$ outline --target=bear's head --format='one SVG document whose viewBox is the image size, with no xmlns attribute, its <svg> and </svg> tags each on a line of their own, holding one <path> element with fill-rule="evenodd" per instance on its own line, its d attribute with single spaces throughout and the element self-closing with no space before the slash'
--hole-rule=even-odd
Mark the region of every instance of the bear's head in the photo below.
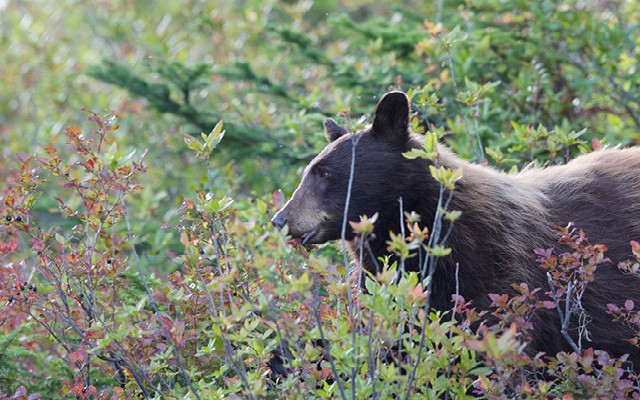
<svg viewBox="0 0 640 400">
<path fill-rule="evenodd" d="M 347 221 L 357 221 L 362 214 L 370 217 L 377 212 L 381 215 L 379 220 L 387 221 L 385 228 L 391 228 L 389 221 L 399 222 L 399 198 L 407 195 L 411 198 L 417 172 L 428 170 L 417 160 L 409 160 L 401 154 L 420 144 L 409 132 L 409 121 L 410 105 L 407 96 L 401 92 L 391 92 L 384 95 L 376 107 L 371 128 L 357 132 L 350 132 L 328 118 L 324 124 L 326 136 L 329 143 L 304 170 L 301 183 L 285 206 L 273 217 L 272 222 L 278 229 L 288 225 L 290 235 L 304 244 L 320 243 L 341 238 L 346 203 L 349 185 L 351 190 L 347 213 Z M 354 235 L 347 225 L 346 240 L 352 239 Z"/>
</svg>

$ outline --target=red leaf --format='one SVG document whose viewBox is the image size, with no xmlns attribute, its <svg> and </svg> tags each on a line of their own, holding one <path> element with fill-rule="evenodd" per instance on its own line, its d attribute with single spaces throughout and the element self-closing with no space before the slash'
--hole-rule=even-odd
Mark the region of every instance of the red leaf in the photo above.
<svg viewBox="0 0 640 400">
<path fill-rule="evenodd" d="M 16 242 L 12 239 L 7 242 L 0 242 L 0 254 L 7 254 L 12 253 L 16 251 L 18 246 Z"/>
<path fill-rule="evenodd" d="M 94 330 L 93 331 L 89 331 L 85 336 L 85 339 L 99 339 L 104 337 L 104 335 L 102 331 Z"/>
<path fill-rule="evenodd" d="M 490 294 L 488 295 L 492 302 L 492 306 L 500 306 L 501 304 L 505 304 L 508 300 L 508 295 L 506 294 L 497 295 L 499 294 Z"/>
<path fill-rule="evenodd" d="M 284 205 L 285 201 L 285 197 L 283 192 L 279 189 L 273 193 L 272 196 L 272 202 L 275 207 L 280 208 Z"/>
<path fill-rule="evenodd" d="M 463 296 L 456 294 L 452 294 L 451 297 L 452 302 L 458 302 L 458 304 L 463 304 L 465 303 L 465 299 Z"/>
<path fill-rule="evenodd" d="M 556 307 L 556 303 L 553 301 L 543 301 L 541 302 L 543 307 L 548 309 L 552 309 Z"/>
<path fill-rule="evenodd" d="M 634 255 L 636 258 L 640 258 L 640 243 L 639 243 L 636 241 L 632 241 L 630 242 L 632 250 L 632 251 Z"/>
<path fill-rule="evenodd" d="M 633 300 L 629 299 L 625 301 L 625 307 L 628 311 L 632 311 L 634 307 L 634 303 Z"/>
<path fill-rule="evenodd" d="M 72 362 L 80 364 L 84 364 L 84 362 L 86 359 L 87 354 L 83 351 L 76 351 L 69 354 L 69 358 Z"/>
<path fill-rule="evenodd" d="M 552 252 L 552 248 L 546 249 L 541 248 L 537 248 L 533 250 L 534 254 L 547 258 L 551 256 Z"/>
<path fill-rule="evenodd" d="M 411 294 L 417 298 L 426 298 L 427 293 L 425 293 L 422 287 L 422 285 L 423 284 L 419 283 L 411 290 Z"/>
<path fill-rule="evenodd" d="M 88 170 L 89 169 L 93 169 L 95 164 L 95 162 L 92 157 L 91 159 L 87 160 L 85 164 Z"/>
<path fill-rule="evenodd" d="M 66 130 L 67 135 L 71 137 L 76 137 L 76 138 L 81 134 L 81 130 L 78 126 L 74 125 L 70 125 Z"/>
<path fill-rule="evenodd" d="M 47 146 L 45 149 L 45 150 L 51 157 L 55 157 L 57 153 L 57 149 L 51 146 Z"/>
<path fill-rule="evenodd" d="M 10 398 L 13 399 L 18 399 L 26 395 L 27 392 L 25 387 L 24 386 L 20 386 L 16 391 L 14 395 Z"/>
<path fill-rule="evenodd" d="M 403 86 L 403 80 L 401 75 L 397 75 L 394 80 L 395 86 L 399 88 Z"/>
</svg>

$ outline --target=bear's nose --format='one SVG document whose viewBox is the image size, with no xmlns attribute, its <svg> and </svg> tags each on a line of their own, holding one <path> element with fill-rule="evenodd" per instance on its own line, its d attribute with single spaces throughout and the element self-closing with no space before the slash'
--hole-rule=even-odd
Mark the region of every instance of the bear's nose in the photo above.
<svg viewBox="0 0 640 400">
<path fill-rule="evenodd" d="M 279 211 L 271 220 L 272 223 L 276 228 L 281 229 L 286 225 L 287 221 L 282 215 Z"/>
</svg>

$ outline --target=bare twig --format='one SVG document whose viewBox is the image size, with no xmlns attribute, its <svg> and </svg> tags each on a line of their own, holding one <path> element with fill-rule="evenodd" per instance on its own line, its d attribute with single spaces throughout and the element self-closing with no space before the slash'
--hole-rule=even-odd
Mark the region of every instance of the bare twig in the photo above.
<svg viewBox="0 0 640 400">
<path fill-rule="evenodd" d="M 347 286 L 347 298 L 348 302 L 349 316 L 353 326 L 351 341 L 352 341 L 352 371 L 351 375 L 352 379 L 351 391 L 352 399 L 356 398 L 356 379 L 357 370 L 356 366 L 357 340 L 357 325 L 355 307 L 352 292 L 349 287 L 349 274 L 346 272 L 348 263 L 346 244 L 346 232 L 348 220 L 348 215 L 355 172 L 356 148 L 361 136 L 353 136 L 351 140 L 352 144 L 351 160 L 350 165 L 350 172 L 345 203 L 341 232 L 341 241 L 345 271 L 345 283 Z M 336 375 L 335 379 L 342 385 L 341 377 Z M 321 323 L 318 318 L 318 323 Z"/>
<path fill-rule="evenodd" d="M 401 235 L 404 240 L 406 236 L 405 231 L 404 211 L 403 208 L 403 200 L 401 196 L 398 200 L 399 204 L 399 209 L 400 213 L 399 214 Z M 400 278 L 404 276 L 405 272 L 405 260 L 404 256 L 401 256 L 398 270 L 397 275 L 396 281 L 400 281 Z"/>
<path fill-rule="evenodd" d="M 418 347 L 418 353 L 409 377 L 405 397 L 406 400 L 410 399 L 411 390 L 420 361 L 421 355 L 424 349 L 426 341 L 426 328 L 430 311 L 433 282 L 433 277 L 437 268 L 438 257 L 428 254 L 422 269 L 421 280 L 424 280 L 424 275 L 427 271 L 427 284 L 426 293 L 428 294 L 425 300 L 424 311 L 424 319 L 422 323 L 420 339 Z M 449 228 L 443 239 L 440 238 L 442 230 L 442 219 L 451 201 L 453 195 L 453 191 L 449 191 L 448 197 L 443 208 L 443 203 L 445 192 L 444 184 L 440 184 L 440 190 L 438 200 L 438 204 L 433 223 L 432 231 L 428 243 L 428 248 L 432 248 L 436 245 L 445 243 L 452 229 L 453 223 L 449 223 Z"/>
<path fill-rule="evenodd" d="M 455 293 L 456 295 L 453 308 L 452 307 L 451 321 L 452 325 L 455 322 L 456 312 L 458 306 L 459 296 L 459 263 L 456 263 L 455 274 L 455 278 L 456 288 Z M 450 379 L 452 371 L 452 367 L 454 364 L 454 360 L 450 358 L 449 366 L 447 369 L 446 377 L 447 381 Z M 453 330 L 449 329 L 449 340 L 452 340 L 453 336 Z M 447 391 L 445 394 L 445 399 L 449 399 L 449 394 Z M 434 395 L 435 397 L 435 390 Z"/>
<path fill-rule="evenodd" d="M 337 370 L 336 365 L 330 350 L 330 345 L 325 336 L 322 327 L 322 322 L 320 318 L 320 311 L 319 306 L 320 302 L 316 299 L 313 303 L 313 315 L 320 334 L 322 344 L 324 349 L 324 355 L 330 363 L 331 369 L 335 379 L 338 385 L 340 395 L 343 400 L 347 400 L 344 386 L 341 378 Z"/>
<path fill-rule="evenodd" d="M 376 390 L 377 372 L 377 357 L 375 357 L 372 350 L 373 346 L 373 333 L 374 329 L 373 324 L 374 320 L 374 316 L 373 312 L 374 308 L 372 307 L 369 313 L 369 321 L 368 344 L 368 371 L 371 381 L 372 389 L 372 393 L 371 395 L 373 400 L 377 400 L 379 395 Z M 378 292 L 378 288 L 377 284 L 374 288 L 374 291 L 372 295 L 372 303 L 375 304 Z M 361 252 L 360 262 L 362 262 L 362 254 Z"/>
<path fill-rule="evenodd" d="M 548 271 L 547 273 L 547 278 L 551 294 L 561 321 L 561 333 L 562 335 L 575 352 L 579 353 L 580 349 L 568 332 L 568 329 L 572 312 L 571 303 L 571 297 L 574 287 L 574 282 L 568 282 L 567 291 L 565 301 L 565 310 L 563 311 L 560 305 L 560 299 L 555 289 L 551 275 Z"/>
</svg>

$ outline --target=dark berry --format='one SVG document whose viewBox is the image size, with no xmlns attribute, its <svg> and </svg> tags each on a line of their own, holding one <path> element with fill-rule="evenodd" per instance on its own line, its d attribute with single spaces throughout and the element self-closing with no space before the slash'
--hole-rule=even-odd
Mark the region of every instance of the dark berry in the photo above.
<svg viewBox="0 0 640 400">
<path fill-rule="evenodd" d="M 21 216 L 18 216 L 14 219 L 18 222 L 21 222 L 22 220 Z"/>
<path fill-rule="evenodd" d="M 8 214 L 5 218 L 5 219 L 7 222 L 11 222 L 12 221 L 12 217 L 9 215 Z"/>
<path fill-rule="evenodd" d="M 199 255 L 204 255 L 205 253 L 206 252 L 202 249 L 200 249 L 199 253 L 201 254 Z"/>
<path fill-rule="evenodd" d="M 117 254 L 115 255 L 119 254 L 119 250 L 117 248 L 115 251 L 114 249 L 114 254 Z"/>
<path fill-rule="evenodd" d="M 106 260 L 107 264 L 111 264 L 112 263 L 112 259 L 108 259 Z"/>
</svg>

